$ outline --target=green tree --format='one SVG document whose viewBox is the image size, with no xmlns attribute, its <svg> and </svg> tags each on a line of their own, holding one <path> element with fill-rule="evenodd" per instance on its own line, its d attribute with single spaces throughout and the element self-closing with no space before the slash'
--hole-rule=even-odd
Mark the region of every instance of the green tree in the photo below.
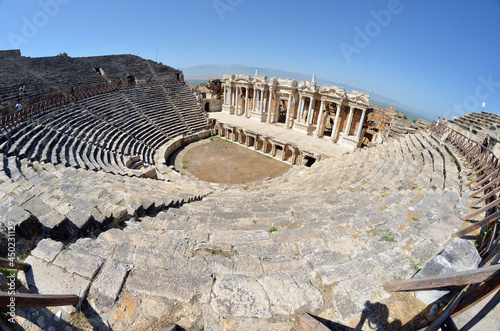
<svg viewBox="0 0 500 331">
<path fill-rule="evenodd" d="M 69 55 L 65 52 L 61 53 L 60 53 L 56 56 L 60 57 L 64 57 L 69 58 Z"/>
</svg>

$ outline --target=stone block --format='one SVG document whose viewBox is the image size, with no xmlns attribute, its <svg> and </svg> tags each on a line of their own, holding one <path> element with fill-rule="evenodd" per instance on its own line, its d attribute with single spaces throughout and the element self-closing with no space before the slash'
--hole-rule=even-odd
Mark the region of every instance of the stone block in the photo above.
<svg viewBox="0 0 500 331">
<path fill-rule="evenodd" d="M 321 266 L 330 265 L 336 265 L 345 263 L 349 261 L 347 257 L 340 253 L 329 251 L 318 251 L 320 252 L 315 252 L 306 256 L 307 261 L 311 264 L 312 268 L 314 269 Z"/>
<path fill-rule="evenodd" d="M 68 216 L 69 219 L 74 226 L 75 227 L 72 231 L 78 232 L 82 234 L 84 234 L 91 229 L 96 227 L 95 222 L 93 216 L 87 213 L 80 210 L 74 209 L 76 210 L 72 210 Z"/>
<path fill-rule="evenodd" d="M 373 271 L 376 267 L 374 263 L 370 261 L 362 259 L 357 259 L 341 264 L 320 266 L 313 270 L 316 273 L 320 275 L 323 285 L 330 285 L 337 282 L 355 277 L 363 273 L 369 273 Z"/>
<path fill-rule="evenodd" d="M 149 296 L 156 296 L 163 297 L 185 303 L 196 301 L 206 304 L 209 300 L 213 280 L 211 276 L 206 274 L 184 272 L 177 270 L 167 270 L 160 268 L 145 266 L 136 266 L 130 273 L 125 285 L 126 289 L 130 291 Z"/>
<path fill-rule="evenodd" d="M 297 246 L 293 243 L 268 243 L 270 244 L 254 245 L 238 245 L 233 248 L 238 252 L 238 254 L 243 256 L 247 255 L 252 256 L 258 256 L 262 257 L 274 255 L 280 255 L 284 256 L 297 255 L 298 251 Z"/>
<path fill-rule="evenodd" d="M 45 215 L 38 218 L 43 227 L 43 235 L 51 238 L 55 240 L 67 240 L 71 235 L 71 223 L 67 217 L 61 214 L 57 210 L 52 210 Z"/>
<path fill-rule="evenodd" d="M 252 244 L 269 241 L 269 233 L 266 231 L 217 231 L 210 236 L 210 241 L 216 243 L 226 243 L 235 245 L 240 244 Z"/>
<path fill-rule="evenodd" d="M 269 257 L 262 258 L 261 262 L 264 273 L 289 272 L 299 273 L 303 273 L 308 274 L 311 270 L 310 266 L 306 260 L 296 257 L 269 256 Z"/>
<path fill-rule="evenodd" d="M 269 308 L 269 302 L 262 286 L 256 281 L 248 277 L 241 275 L 225 275 L 215 281 L 213 292 L 215 296 L 211 301 L 212 307 L 217 314 L 226 317 L 242 317 L 265 318 L 272 317 Z"/>
<path fill-rule="evenodd" d="M 425 264 L 433 258 L 439 250 L 439 246 L 438 246 L 430 240 L 426 240 L 414 247 L 409 253 L 409 255 L 414 262 L 419 268 Z"/>
<path fill-rule="evenodd" d="M 116 245 L 107 242 L 98 238 L 98 239 L 85 238 L 81 238 L 71 245 L 71 250 L 81 253 L 81 254 L 97 256 L 104 258 L 108 258 L 112 256 L 114 250 Z"/>
<path fill-rule="evenodd" d="M 396 249 L 390 251 L 382 252 L 373 256 L 372 259 L 389 279 L 399 280 L 406 279 L 412 276 L 416 271 L 413 265 L 410 260 Z"/>
<path fill-rule="evenodd" d="M 148 298 L 143 298 L 140 303 L 140 307 L 143 314 L 150 318 L 154 320 L 159 320 L 163 317 L 168 315 L 174 309 L 174 304 L 169 302 L 165 303 L 165 302 Z"/>
<path fill-rule="evenodd" d="M 306 240 L 311 241 L 317 239 L 325 239 L 325 238 L 322 232 L 317 230 L 301 229 L 278 229 L 278 231 L 272 233 L 271 236 L 274 241 L 279 243 L 290 242 L 297 242 L 302 240 Z"/>
<path fill-rule="evenodd" d="M 94 280 L 89 293 L 93 298 L 96 304 L 100 309 L 104 308 L 108 308 L 112 306 L 121 290 L 127 275 L 132 266 L 110 259 L 105 262 L 98 276 Z"/>
<path fill-rule="evenodd" d="M 52 262 L 63 247 L 63 243 L 55 241 L 51 239 L 44 239 L 39 242 L 37 246 L 30 254 L 41 260 L 48 262 Z"/>
<path fill-rule="evenodd" d="M 382 284 L 383 277 L 377 272 L 373 272 L 366 274 L 361 274 L 355 277 L 342 281 L 335 286 L 332 295 L 334 304 L 337 308 L 338 313 L 342 320 L 346 320 L 359 319 L 359 317 L 366 306 L 367 301 L 378 302 L 384 299 L 377 294 L 377 290 Z"/>
<path fill-rule="evenodd" d="M 70 273 L 75 273 L 81 276 L 89 279 L 93 279 L 101 267 L 105 260 L 103 258 L 95 256 L 90 256 L 83 254 L 77 252 L 70 249 L 64 251 L 54 260 L 53 264 L 58 266 L 62 268 L 66 271 Z"/>
<path fill-rule="evenodd" d="M 133 264 L 134 262 L 135 252 L 136 248 L 135 246 L 128 243 L 121 243 L 116 246 L 116 248 L 114 252 L 113 258 L 124 263 L 129 264 Z M 99 238 L 103 237 L 101 235 Z"/>
<path fill-rule="evenodd" d="M 206 267 L 207 272 L 215 275 L 220 276 L 226 274 L 237 274 L 244 275 L 250 277 L 257 277 L 263 274 L 262 266 L 258 257 L 250 256 L 236 256 L 231 258 L 227 258 L 220 256 L 214 256 L 212 257 L 205 257 Z"/>
<path fill-rule="evenodd" d="M 79 306 L 85 297 L 90 286 L 90 281 L 80 276 L 65 271 L 61 268 L 53 264 L 48 264 L 36 258 L 29 256 L 25 262 L 30 264 L 32 268 L 26 272 L 26 279 L 31 293 L 48 294 L 73 294 L 79 296 L 80 300 L 77 306 Z M 64 305 L 63 310 L 69 314 L 75 311 L 74 307 Z"/>
<path fill-rule="evenodd" d="M 42 217 L 48 213 L 51 209 L 50 207 L 39 198 L 38 197 L 34 197 L 24 202 L 21 206 L 21 208 L 28 211 L 32 214 L 36 216 L 38 218 Z"/>
<path fill-rule="evenodd" d="M 125 291 L 121 297 L 119 301 L 119 305 L 115 310 L 113 314 L 113 318 L 115 321 L 123 323 L 127 325 L 133 322 L 136 315 L 138 303 L 136 298 L 133 297 L 130 293 Z"/>
<path fill-rule="evenodd" d="M 323 306 L 324 302 L 322 293 L 315 287 L 314 287 L 306 276 L 298 274 L 265 274 L 257 279 L 264 289 L 269 300 L 271 313 L 282 315 L 294 314 L 298 310 L 305 309 L 308 311 L 313 312 L 319 309 Z"/>
<path fill-rule="evenodd" d="M 480 263 L 481 259 L 473 243 L 469 241 L 459 238 L 455 238 L 436 256 L 419 271 L 414 277 L 415 278 L 449 274 L 462 271 L 476 269 Z M 415 297 L 419 300 L 427 304 L 431 304 L 450 291 L 432 290 L 429 291 L 417 291 Z"/>
<path fill-rule="evenodd" d="M 15 234 L 29 240 L 36 235 L 42 232 L 42 226 L 39 221 L 36 217 L 25 210 L 17 206 L 10 209 L 4 216 L 2 222 L 6 227 L 15 226 Z"/>
</svg>

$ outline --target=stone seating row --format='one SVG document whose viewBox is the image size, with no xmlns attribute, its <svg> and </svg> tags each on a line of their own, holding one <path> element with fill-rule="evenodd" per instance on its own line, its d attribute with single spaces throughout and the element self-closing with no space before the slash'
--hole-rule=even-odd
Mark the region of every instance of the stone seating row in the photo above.
<svg viewBox="0 0 500 331">
<path fill-rule="evenodd" d="M 500 124 L 500 117 L 496 114 L 483 111 L 480 113 L 471 113 L 470 115 L 475 118 L 481 119 L 486 122 L 493 122 L 496 124 Z"/>
<path fill-rule="evenodd" d="M 493 127 L 496 130 L 500 125 L 500 118 L 498 115 L 485 112 L 479 113 L 468 113 L 460 117 L 453 119 L 453 121 L 463 124 L 466 128 L 468 130 L 471 124 L 477 129 Z"/>
<path fill-rule="evenodd" d="M 90 86 L 107 83 L 106 79 L 95 72 L 90 70 L 82 70 L 75 74 L 76 71 L 68 71 L 58 70 L 58 66 L 52 67 L 52 64 L 48 64 L 36 59 L 25 60 L 25 58 L 4 58 L 2 61 L 4 65 L 0 67 L 0 72 L 4 73 L 2 76 L 2 93 L 0 97 L 0 105 L 4 105 L 8 102 L 15 102 L 18 95 L 18 89 L 23 84 L 27 84 L 26 93 L 23 98 L 24 102 L 36 100 L 39 97 L 53 93 L 57 91 L 65 91 L 71 88 L 71 86 Z"/>
<path fill-rule="evenodd" d="M 165 98 L 165 93 L 159 94 L 153 92 L 158 92 L 158 89 L 149 88 L 149 91 L 143 91 L 142 95 L 127 93 L 127 98 L 137 106 L 139 111 L 144 114 L 156 124 L 157 124 L 160 129 L 168 133 L 169 136 L 176 136 L 188 132 L 185 128 L 189 128 L 186 123 L 182 121 L 182 117 L 176 110 L 172 104 L 160 104 L 154 101 L 154 96 L 157 95 L 161 98 Z M 133 93 L 137 91 L 129 91 Z"/>
<path fill-rule="evenodd" d="M 414 135 L 404 135 L 387 141 L 375 149 L 364 149 L 350 153 L 326 166 L 320 163 L 312 166 L 317 168 L 309 180 L 317 183 L 321 181 L 329 183 L 333 189 L 348 189 L 358 191 L 377 191 L 386 189 L 413 190 L 419 190 L 424 194 L 428 189 L 441 191 L 447 188 L 461 192 L 459 173 L 455 157 L 448 152 L 440 143 L 426 133 L 421 133 Z"/>
<path fill-rule="evenodd" d="M 111 229 L 100 234 L 98 238 L 80 239 L 66 250 L 59 244 L 48 239 L 42 242 L 26 261 L 35 266 L 34 280 L 40 293 L 49 293 L 51 288 L 43 278 L 47 269 L 60 274 L 62 279 L 76 278 L 82 281 L 66 289 L 66 293 L 74 293 L 82 297 L 89 292 L 89 301 L 95 311 L 112 312 L 100 315 L 108 324 L 137 329 L 140 320 L 152 323 L 163 316 L 149 316 L 146 304 L 165 308 L 166 303 L 182 305 L 188 314 L 202 318 L 182 327 L 202 327 L 209 329 L 221 329 L 237 320 L 241 329 L 255 328 L 256 324 L 283 330 L 287 320 L 304 310 L 318 313 L 333 312 L 338 322 L 348 325 L 357 322 L 366 302 L 390 302 L 396 298 L 381 289 L 386 280 L 410 278 L 419 266 L 423 266 L 462 224 L 459 217 L 449 216 L 458 207 L 467 206 L 456 192 L 445 188 L 444 193 L 430 191 L 426 196 L 390 186 L 358 192 L 342 187 L 347 170 L 333 171 L 340 165 L 362 159 L 367 162 L 376 156 L 398 158 L 397 165 L 418 165 L 403 155 L 425 149 L 415 137 L 401 137 L 384 145 L 350 154 L 337 159 L 323 159 L 310 168 L 303 168 L 286 182 L 266 184 L 266 188 L 220 190 L 204 198 L 141 220 L 122 229 Z M 128 320 L 120 319 L 121 300 L 133 298 L 139 307 Z M 310 181 L 317 176 L 322 176 L 320 181 Z M 252 305 L 248 306 L 247 298 L 252 298 Z"/>
<path fill-rule="evenodd" d="M 23 123 L 24 127 L 20 129 L 16 127 L 10 132 L 2 137 L 0 143 L 5 146 L 1 149 L 11 155 L 21 152 L 20 158 L 27 156 L 31 159 L 35 159 L 90 169 L 105 169 L 119 167 L 118 171 L 122 174 L 130 172 L 125 168 L 121 167 L 124 156 L 129 155 L 139 155 L 144 164 L 153 165 L 157 148 L 167 142 L 170 137 L 199 129 L 189 128 L 185 125 L 179 125 L 178 116 L 167 119 L 167 123 L 172 123 L 178 127 L 166 132 L 158 129 L 154 122 L 143 119 L 137 110 L 125 107 L 120 107 L 120 101 L 125 100 L 120 92 L 113 92 L 106 96 L 100 95 L 53 109 L 33 118 L 31 124 Z M 199 128 L 206 128 L 206 123 L 203 117 L 198 116 Z M 171 103 L 162 92 L 163 104 Z M 7 150 L 5 145 L 13 141 Z M 104 153 L 106 162 L 100 158 Z M 156 112 L 162 112 L 161 108 L 157 107 Z M 105 166 L 100 165 L 101 161 Z"/>
<path fill-rule="evenodd" d="M 10 102 L 14 102 L 17 97 L 19 87 L 23 84 L 28 84 L 24 100 L 28 102 L 35 101 L 40 97 L 56 92 L 65 92 L 70 93 L 72 88 L 90 88 L 101 85 L 123 82 L 131 72 L 140 73 L 139 77 L 132 78 L 145 81 L 153 79 L 161 79 L 167 81 L 179 81 L 181 72 L 173 68 L 131 55 L 117 55 L 115 56 L 101 56 L 82 58 L 50 57 L 31 58 L 25 57 L 5 57 L 0 64 L 0 107 L 6 106 Z"/>
<path fill-rule="evenodd" d="M 110 222 L 133 216 L 143 216 L 148 212 L 155 212 L 160 209 L 204 197 L 210 191 L 195 186 L 189 187 L 166 181 L 145 178 L 117 176 L 103 172 L 91 172 L 79 169 L 24 159 L 19 159 L 14 156 L 8 157 L 1 153 L 0 184 L 0 208 L 3 212 L 0 218 L 3 228 L 10 221 L 14 222 L 18 235 L 29 240 L 34 236 L 40 234 L 61 240 L 66 240 L 72 236 L 83 236 Z"/>
<path fill-rule="evenodd" d="M 154 160 L 154 149 L 144 144 L 140 144 L 132 139 L 126 140 L 122 139 L 123 142 L 131 142 L 135 145 L 124 143 L 120 149 L 114 151 L 105 147 L 103 143 L 106 139 L 100 140 L 100 145 L 94 143 L 92 137 L 83 138 L 72 134 L 76 131 L 65 132 L 63 128 L 59 128 L 55 125 L 51 125 L 46 123 L 40 124 L 33 122 L 29 124 L 24 123 L 24 128 L 16 132 L 10 140 L 11 144 L 7 146 L 9 142 L 8 139 L 0 148 L 0 152 L 5 152 L 7 156 L 14 156 L 56 164 L 92 170 L 101 170 L 112 173 L 131 176 L 142 175 L 142 172 L 134 172 L 126 166 L 126 161 L 130 155 L 142 154 L 144 159 L 149 160 Z M 118 135 L 114 135 L 116 141 L 119 137 Z M 108 144 L 114 144 L 112 139 Z"/>
</svg>

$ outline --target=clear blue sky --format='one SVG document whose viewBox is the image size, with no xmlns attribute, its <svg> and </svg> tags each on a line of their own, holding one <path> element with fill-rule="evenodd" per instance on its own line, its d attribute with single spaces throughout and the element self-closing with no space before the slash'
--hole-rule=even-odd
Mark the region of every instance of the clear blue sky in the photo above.
<svg viewBox="0 0 500 331">
<path fill-rule="evenodd" d="M 481 111 L 481 102 L 486 102 L 486 111 L 500 114 L 500 0 L 471 1 L 467 0 L 444 1 L 418 0 L 345 1 L 329 0 L 318 1 L 274 0 L 164 0 L 153 1 L 121 0 L 25 0 L 0 0 L 0 49 L 20 48 L 24 56 L 52 56 L 66 51 L 71 57 L 128 53 L 155 60 L 158 51 L 158 61 L 179 68 L 205 64 L 236 64 L 271 68 L 307 74 L 353 86 L 397 100 L 433 118 L 459 116 L 471 111 Z"/>
</svg>

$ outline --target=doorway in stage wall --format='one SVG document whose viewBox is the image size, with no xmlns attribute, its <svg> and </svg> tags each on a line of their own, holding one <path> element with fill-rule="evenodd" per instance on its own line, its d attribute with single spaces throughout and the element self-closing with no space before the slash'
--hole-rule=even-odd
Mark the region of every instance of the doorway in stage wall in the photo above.
<svg viewBox="0 0 500 331">
<path fill-rule="evenodd" d="M 325 123 L 324 127 L 323 136 L 331 137 L 332 134 L 335 117 L 335 114 L 328 114 L 325 119 Z"/>
<path fill-rule="evenodd" d="M 280 100 L 279 107 L 279 112 L 277 122 L 285 124 L 286 120 L 287 106 L 287 101 L 283 100 Z"/>
</svg>

